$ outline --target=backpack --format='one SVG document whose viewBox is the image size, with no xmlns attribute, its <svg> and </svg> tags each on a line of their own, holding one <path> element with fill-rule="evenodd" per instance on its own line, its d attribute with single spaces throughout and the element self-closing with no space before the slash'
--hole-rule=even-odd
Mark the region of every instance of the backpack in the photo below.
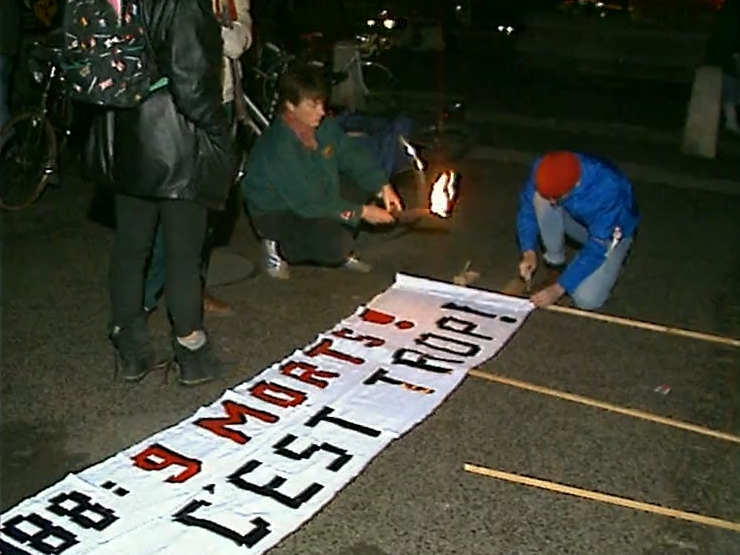
<svg viewBox="0 0 740 555">
<path fill-rule="evenodd" d="M 67 90 L 70 98 L 82 102 L 112 108 L 124 108 L 136 106 L 142 102 L 157 80 L 156 64 L 149 42 L 139 0 L 67 0 L 63 18 L 64 40 L 63 65 Z"/>
</svg>

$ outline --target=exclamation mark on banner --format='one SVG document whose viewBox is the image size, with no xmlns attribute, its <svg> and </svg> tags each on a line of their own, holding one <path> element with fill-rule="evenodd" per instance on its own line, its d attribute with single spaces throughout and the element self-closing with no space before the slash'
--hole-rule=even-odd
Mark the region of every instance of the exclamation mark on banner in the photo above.
<svg viewBox="0 0 740 555">
<path fill-rule="evenodd" d="M 364 312 L 361 315 L 362 320 L 366 322 L 381 325 L 386 325 L 393 324 L 398 330 L 407 330 L 415 327 L 415 323 L 407 320 L 401 320 L 396 322 L 396 317 L 390 314 L 379 311 L 369 308 L 365 308 Z"/>
</svg>

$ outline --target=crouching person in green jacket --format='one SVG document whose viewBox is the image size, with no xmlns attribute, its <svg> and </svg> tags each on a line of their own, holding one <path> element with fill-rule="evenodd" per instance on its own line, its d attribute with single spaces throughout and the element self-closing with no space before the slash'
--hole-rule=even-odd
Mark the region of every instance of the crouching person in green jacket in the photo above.
<svg viewBox="0 0 740 555">
<path fill-rule="evenodd" d="M 284 73 L 279 83 L 279 114 L 256 141 L 250 154 L 246 174 L 242 184 L 243 195 L 256 230 L 263 240 L 266 253 L 266 271 L 272 277 L 285 279 L 289 277 L 289 263 L 340 267 L 367 273 L 372 267 L 355 257 L 353 247 L 358 225 L 363 221 L 373 225 L 394 223 L 393 213 L 403 209 L 401 201 L 383 173 L 364 146 L 346 134 L 331 117 L 324 117 L 328 88 L 320 69 L 306 65 L 299 65 Z"/>
</svg>

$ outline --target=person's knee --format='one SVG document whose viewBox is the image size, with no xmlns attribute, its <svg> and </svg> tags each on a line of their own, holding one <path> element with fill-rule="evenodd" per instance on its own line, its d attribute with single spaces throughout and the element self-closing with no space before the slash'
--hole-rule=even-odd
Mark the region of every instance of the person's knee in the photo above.
<svg viewBox="0 0 740 555">
<path fill-rule="evenodd" d="M 570 296 L 578 308 L 583 310 L 592 311 L 601 308 L 608 298 L 610 293 L 610 291 L 600 287 L 585 284 L 578 287 Z"/>
</svg>

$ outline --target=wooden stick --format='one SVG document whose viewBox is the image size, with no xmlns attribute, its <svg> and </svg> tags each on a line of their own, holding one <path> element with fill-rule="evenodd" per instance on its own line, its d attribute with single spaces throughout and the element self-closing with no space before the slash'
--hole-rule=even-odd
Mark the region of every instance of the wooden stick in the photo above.
<svg viewBox="0 0 740 555">
<path fill-rule="evenodd" d="M 468 375 L 530 391 L 569 401 L 652 422 L 665 425 L 719 439 L 740 444 L 740 436 L 718 431 L 697 425 L 661 416 L 635 409 L 628 408 L 549 388 L 503 376 L 474 369 L 469 371 Z"/>
<path fill-rule="evenodd" d="M 463 471 L 480 475 L 499 479 L 518 484 L 525 485 L 590 500 L 660 515 L 723 529 L 740 532 L 740 522 L 733 522 L 703 515 L 674 509 L 598 492 L 565 485 L 554 482 L 538 479 L 466 463 Z"/>
<path fill-rule="evenodd" d="M 740 347 L 740 339 L 693 331 L 647 322 L 604 314 L 596 312 L 586 311 L 573 308 L 554 305 L 550 305 L 545 309 L 555 312 L 566 314 L 637 328 L 680 336 L 700 340 L 717 343 L 734 347 Z"/>
</svg>

